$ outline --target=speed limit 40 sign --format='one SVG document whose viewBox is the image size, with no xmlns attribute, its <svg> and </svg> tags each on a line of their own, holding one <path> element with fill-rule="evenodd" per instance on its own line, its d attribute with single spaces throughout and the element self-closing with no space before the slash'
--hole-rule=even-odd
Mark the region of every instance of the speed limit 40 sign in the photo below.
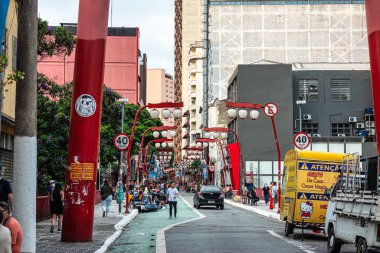
<svg viewBox="0 0 380 253">
<path fill-rule="evenodd" d="M 119 133 L 114 137 L 114 141 L 113 141 L 115 148 L 119 150 L 119 151 L 123 151 L 127 149 L 129 144 L 129 136 L 124 133 Z"/>
<path fill-rule="evenodd" d="M 293 138 L 293 142 L 295 147 L 302 150 L 307 148 L 310 144 L 310 139 L 308 135 L 306 133 L 302 132 L 299 132 L 295 134 Z"/>
</svg>

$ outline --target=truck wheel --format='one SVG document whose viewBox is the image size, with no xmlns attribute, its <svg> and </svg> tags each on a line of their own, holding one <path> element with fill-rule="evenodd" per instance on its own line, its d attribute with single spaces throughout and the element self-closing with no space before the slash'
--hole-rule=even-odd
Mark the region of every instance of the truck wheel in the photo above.
<svg viewBox="0 0 380 253">
<path fill-rule="evenodd" d="M 287 221 L 286 220 L 285 227 L 285 236 L 287 236 L 287 237 L 291 234 L 293 234 L 294 229 L 294 225 L 292 224 Z"/>
<path fill-rule="evenodd" d="M 327 245 L 328 253 L 339 253 L 341 248 L 342 244 L 336 237 L 334 232 L 334 228 L 332 227 L 329 232 L 328 235 L 328 241 Z"/>
<path fill-rule="evenodd" d="M 359 237 L 359 239 L 356 246 L 357 247 L 356 250 L 357 253 L 367 253 L 367 244 L 366 239 L 361 237 L 360 239 Z"/>
</svg>

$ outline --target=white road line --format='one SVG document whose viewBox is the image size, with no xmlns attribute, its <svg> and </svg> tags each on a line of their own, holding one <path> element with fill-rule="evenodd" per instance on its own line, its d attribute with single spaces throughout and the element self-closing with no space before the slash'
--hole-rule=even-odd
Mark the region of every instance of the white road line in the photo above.
<svg viewBox="0 0 380 253">
<path fill-rule="evenodd" d="M 267 232 L 273 236 L 278 238 L 286 242 L 287 243 L 292 245 L 307 253 L 315 253 L 315 248 L 311 246 L 309 246 L 301 242 L 289 239 L 282 236 L 271 230 L 267 230 Z"/>
<path fill-rule="evenodd" d="M 119 222 L 114 226 L 116 230 L 113 235 L 107 238 L 107 239 L 103 244 L 95 253 L 102 253 L 106 252 L 110 245 L 115 242 L 118 237 L 120 236 L 123 231 L 123 228 L 127 225 L 137 216 L 139 210 L 135 209 L 133 210 L 132 210 L 130 214 L 126 216 Z"/>
<path fill-rule="evenodd" d="M 175 226 L 204 218 L 207 217 L 201 213 L 192 206 L 180 195 L 179 195 L 186 205 L 190 207 L 199 217 L 185 221 L 174 224 L 169 225 L 166 227 L 162 229 L 157 232 L 156 241 L 156 253 L 166 253 L 166 248 L 165 231 Z"/>
</svg>

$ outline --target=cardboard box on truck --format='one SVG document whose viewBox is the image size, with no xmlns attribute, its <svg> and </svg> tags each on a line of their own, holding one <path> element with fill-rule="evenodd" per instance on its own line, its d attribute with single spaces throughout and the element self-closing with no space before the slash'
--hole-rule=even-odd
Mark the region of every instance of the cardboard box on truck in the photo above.
<svg viewBox="0 0 380 253">
<path fill-rule="evenodd" d="M 325 190 L 331 188 L 337 180 L 342 164 L 342 159 L 345 154 L 341 153 L 320 152 L 300 150 L 291 150 L 286 153 L 284 163 L 284 169 L 282 181 L 281 203 L 280 216 L 281 220 L 286 221 L 285 226 L 285 235 L 293 234 L 293 228 L 304 226 L 304 228 L 317 229 L 324 226 L 329 196 L 325 194 Z"/>
</svg>

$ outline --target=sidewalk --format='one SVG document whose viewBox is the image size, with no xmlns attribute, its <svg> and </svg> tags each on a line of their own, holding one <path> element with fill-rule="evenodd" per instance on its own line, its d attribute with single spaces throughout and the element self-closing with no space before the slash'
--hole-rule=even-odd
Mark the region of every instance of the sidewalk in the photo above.
<svg viewBox="0 0 380 253">
<path fill-rule="evenodd" d="M 276 220 L 280 220 L 280 215 L 278 212 L 278 207 L 276 204 L 276 208 L 272 210 L 269 209 L 269 205 L 267 205 L 266 206 L 265 201 L 261 200 L 258 202 L 257 201 L 257 206 L 251 206 L 237 202 L 233 202 L 232 200 L 226 199 L 225 198 L 225 203 L 236 207 L 244 209 L 263 216 L 271 218 Z"/>
<path fill-rule="evenodd" d="M 61 233 L 57 231 L 57 226 L 56 224 L 54 233 L 50 233 L 51 218 L 37 223 L 37 252 L 46 253 L 44 252 L 64 253 L 68 252 L 73 253 L 81 252 L 79 253 L 95 252 L 99 250 L 98 252 L 105 252 L 106 248 L 121 234 L 122 230 L 137 214 L 137 210 L 130 209 L 131 214 L 118 214 L 118 205 L 115 200 L 113 200 L 110 207 L 110 212 L 107 218 L 102 218 L 102 208 L 101 204 L 95 206 L 93 240 L 92 242 L 78 243 L 68 243 L 60 242 L 61 237 Z M 121 209 L 125 212 L 125 207 Z M 121 204 L 125 206 L 125 203 Z"/>
</svg>

